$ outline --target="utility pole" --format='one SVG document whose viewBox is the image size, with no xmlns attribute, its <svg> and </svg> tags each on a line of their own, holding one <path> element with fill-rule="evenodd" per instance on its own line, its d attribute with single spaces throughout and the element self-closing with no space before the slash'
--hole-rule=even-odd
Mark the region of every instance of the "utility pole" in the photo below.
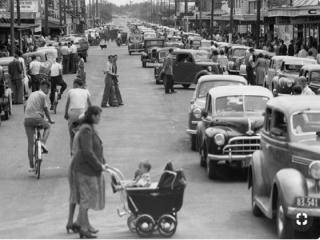
<svg viewBox="0 0 320 240">
<path fill-rule="evenodd" d="M 20 0 L 16 0 L 17 6 L 16 5 L 17 13 L 17 25 L 19 26 L 21 25 L 21 21 L 20 6 Z M 21 34 L 21 30 L 19 28 L 18 31 L 18 35 L 19 49 L 21 53 L 22 51 L 22 43 L 21 38 L 22 38 Z"/>
<path fill-rule="evenodd" d="M 44 32 L 47 37 L 48 33 L 48 16 L 49 12 L 48 9 L 49 5 L 48 7 L 48 0 L 45 0 L 45 4 L 44 8 L 45 6 L 45 12 L 44 10 L 45 16 Z"/>
<path fill-rule="evenodd" d="M 211 19 L 210 26 L 211 24 L 210 29 L 211 40 L 213 40 L 213 35 L 214 23 L 213 25 L 214 17 L 214 0 L 212 0 L 211 3 L 212 4 L 211 9 Z"/>
<path fill-rule="evenodd" d="M 234 10 L 234 0 L 230 0 L 230 33 L 228 34 L 232 34 L 228 36 L 231 36 L 229 40 L 230 41 L 232 42 L 233 26 L 234 24 L 233 18 Z"/>
<path fill-rule="evenodd" d="M 10 3 L 10 12 L 11 18 L 10 27 L 11 43 L 11 55 L 14 56 L 15 52 L 15 39 L 14 22 L 14 1 L 10 1 L 11 5 Z"/>
<path fill-rule="evenodd" d="M 201 0 L 199 1 L 200 3 L 199 9 L 200 13 L 200 33 L 202 33 L 202 1 Z"/>
<path fill-rule="evenodd" d="M 60 30 L 62 27 L 62 23 L 63 19 L 62 12 L 62 6 L 63 8 L 62 4 L 62 0 L 59 0 L 59 18 Z"/>
<path fill-rule="evenodd" d="M 99 9 L 98 11 L 99 5 L 98 0 L 96 0 L 96 10 L 95 11 L 96 17 L 98 20 L 99 22 Z"/>
<path fill-rule="evenodd" d="M 64 14 L 64 26 L 65 24 L 64 29 L 64 34 L 67 34 L 67 27 L 66 12 L 66 0 L 63 0 L 63 4 Z"/>
<path fill-rule="evenodd" d="M 260 42 L 260 32 L 261 18 L 260 20 L 261 16 L 261 0 L 257 0 L 257 19 L 256 34 L 256 48 L 259 48 Z"/>
</svg>

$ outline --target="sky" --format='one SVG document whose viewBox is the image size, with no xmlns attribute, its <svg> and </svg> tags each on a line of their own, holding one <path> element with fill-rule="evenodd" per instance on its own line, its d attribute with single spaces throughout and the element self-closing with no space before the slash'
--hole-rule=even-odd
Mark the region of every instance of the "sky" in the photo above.
<svg viewBox="0 0 320 240">
<path fill-rule="evenodd" d="M 129 4 L 130 2 L 130 0 L 108 0 L 106 1 L 111 2 L 117 5 L 122 5 Z M 132 0 L 132 3 L 136 3 L 146 1 L 144 0 Z"/>
</svg>

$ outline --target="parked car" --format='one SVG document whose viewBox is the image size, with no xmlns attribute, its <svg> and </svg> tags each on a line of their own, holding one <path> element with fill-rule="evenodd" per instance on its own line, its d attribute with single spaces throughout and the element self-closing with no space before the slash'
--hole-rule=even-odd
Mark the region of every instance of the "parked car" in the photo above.
<svg viewBox="0 0 320 240">
<path fill-rule="evenodd" d="M 215 88 L 220 86 L 239 85 L 247 85 L 247 81 L 241 76 L 229 75 L 219 75 L 215 74 L 213 75 L 208 75 L 200 77 L 197 84 L 192 98 L 190 102 L 191 104 L 188 117 L 188 126 L 187 133 L 190 135 L 191 147 L 192 150 L 197 150 L 196 137 L 196 129 L 197 125 L 201 120 L 201 114 L 205 107 L 205 103 L 206 97 L 210 89 Z"/>
<path fill-rule="evenodd" d="M 305 65 L 301 68 L 300 72 L 300 76 L 304 76 L 307 78 L 309 86 L 316 94 L 320 88 L 320 64 L 313 64 L 311 65 Z"/>
<path fill-rule="evenodd" d="M 229 59 L 228 66 L 228 73 L 231 74 L 239 74 L 240 72 L 240 67 L 244 62 L 247 50 L 249 49 L 249 47 L 240 45 L 233 45 L 229 48 L 228 53 L 228 61 Z"/>
<path fill-rule="evenodd" d="M 290 56 L 274 56 L 271 60 L 269 68 L 263 85 L 273 91 L 274 90 L 281 94 L 291 94 L 292 88 L 296 83 L 297 78 L 299 77 L 300 71 L 303 65 L 316 64 L 316 60 L 307 58 L 294 57 Z"/>
<path fill-rule="evenodd" d="M 142 68 L 143 67 L 147 67 L 147 63 L 155 63 L 156 55 L 158 47 L 159 48 L 163 48 L 164 46 L 164 39 L 145 39 L 144 42 L 144 51 L 141 55 Z"/>
<path fill-rule="evenodd" d="M 263 114 L 266 104 L 273 96 L 269 90 L 259 86 L 222 86 L 210 90 L 207 96 L 205 109 L 202 113 L 202 119 L 198 124 L 196 129 L 197 139 L 196 138 L 200 156 L 200 166 L 206 166 L 208 178 L 212 179 L 217 178 L 218 170 L 218 166 L 222 164 L 232 167 L 236 167 L 244 170 L 248 167 L 250 159 L 254 151 L 260 149 L 260 138 L 259 133 L 263 125 Z"/>
<path fill-rule="evenodd" d="M 179 36 L 169 36 L 168 35 L 167 40 L 165 43 L 165 47 L 181 48 L 184 48 L 184 43 L 183 45 L 182 38 Z"/>
<path fill-rule="evenodd" d="M 201 47 L 201 43 L 202 37 L 198 36 L 189 36 L 187 39 L 186 43 L 186 47 L 184 48 L 189 49 L 199 49 Z"/>
<path fill-rule="evenodd" d="M 9 88 L 9 84 L 8 79 L 5 78 L 4 67 L 0 66 L 0 123 L 1 125 L 1 120 L 9 120 L 9 118 L 12 113 L 12 92 L 10 86 Z"/>
<path fill-rule="evenodd" d="M 254 216 L 264 216 L 275 220 L 278 237 L 283 238 L 293 238 L 297 237 L 302 238 L 308 234 L 316 234 L 314 238 L 319 238 L 319 226 L 317 221 L 320 215 L 320 193 L 319 189 L 320 173 L 320 110 L 319 96 L 282 96 L 284 97 L 275 98 L 268 102 L 265 111 L 265 123 L 261 135 L 261 146 L 260 150 L 255 152 L 252 157 L 249 170 L 249 187 L 251 187 L 252 199 L 252 212 Z M 304 214 L 306 224 L 298 224 L 298 213 Z M 304 236 L 297 236 L 298 232 L 303 232 Z"/>
<path fill-rule="evenodd" d="M 158 48 L 156 49 L 157 53 L 156 52 L 156 57 L 154 65 L 154 77 L 156 81 L 156 85 L 157 84 L 163 83 L 164 75 L 163 71 L 162 73 L 164 59 L 166 58 L 169 52 L 169 48 L 170 49 L 173 47 L 166 47 L 164 48 Z M 175 48 L 172 49 L 176 50 L 175 49 Z"/>
<path fill-rule="evenodd" d="M 143 52 L 144 50 L 143 39 L 141 34 L 131 34 L 128 41 L 128 50 L 130 56 L 133 52 Z"/>
<path fill-rule="evenodd" d="M 175 84 L 182 84 L 184 88 L 188 88 L 192 84 L 197 84 L 198 80 L 201 76 L 212 74 L 217 74 L 221 72 L 219 64 L 212 62 L 207 51 L 203 51 L 188 49 L 177 49 L 174 53 L 175 61 L 173 65 L 173 72 L 174 76 L 173 76 Z"/>
</svg>

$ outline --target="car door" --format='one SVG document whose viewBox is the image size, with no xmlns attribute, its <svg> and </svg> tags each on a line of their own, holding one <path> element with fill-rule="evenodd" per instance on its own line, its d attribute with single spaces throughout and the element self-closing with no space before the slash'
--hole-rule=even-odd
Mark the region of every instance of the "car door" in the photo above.
<svg viewBox="0 0 320 240">
<path fill-rule="evenodd" d="M 195 64 L 191 54 L 189 53 L 179 53 L 181 54 L 177 54 L 175 63 L 174 64 L 173 71 L 175 83 L 182 83 L 191 84 L 193 81 L 194 70 L 194 66 Z"/>
<path fill-rule="evenodd" d="M 270 131 L 268 142 L 268 147 L 269 151 L 266 167 L 265 165 L 268 175 L 269 183 L 273 183 L 272 182 L 276 173 L 283 168 L 287 167 L 291 165 L 291 155 L 288 148 L 289 135 L 288 132 L 288 122 L 283 112 L 278 110 L 273 109 L 272 113 Z"/>
</svg>

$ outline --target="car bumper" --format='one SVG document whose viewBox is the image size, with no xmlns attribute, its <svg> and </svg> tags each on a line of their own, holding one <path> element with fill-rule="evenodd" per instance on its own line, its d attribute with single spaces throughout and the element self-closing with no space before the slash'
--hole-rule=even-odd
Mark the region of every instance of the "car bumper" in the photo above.
<svg viewBox="0 0 320 240">
<path fill-rule="evenodd" d="M 318 208 L 314 209 L 316 208 L 302 208 L 292 207 L 288 207 L 287 211 L 287 215 L 291 216 L 296 217 L 297 214 L 300 213 L 305 213 L 309 216 L 314 217 L 320 217 L 320 209 Z"/>
<path fill-rule="evenodd" d="M 208 160 L 218 162 L 222 164 L 231 163 L 241 163 L 241 166 L 244 167 L 248 167 L 250 162 L 251 157 L 252 159 L 252 154 L 242 155 L 231 155 L 233 154 L 226 155 L 222 155 L 208 154 Z"/>
</svg>

